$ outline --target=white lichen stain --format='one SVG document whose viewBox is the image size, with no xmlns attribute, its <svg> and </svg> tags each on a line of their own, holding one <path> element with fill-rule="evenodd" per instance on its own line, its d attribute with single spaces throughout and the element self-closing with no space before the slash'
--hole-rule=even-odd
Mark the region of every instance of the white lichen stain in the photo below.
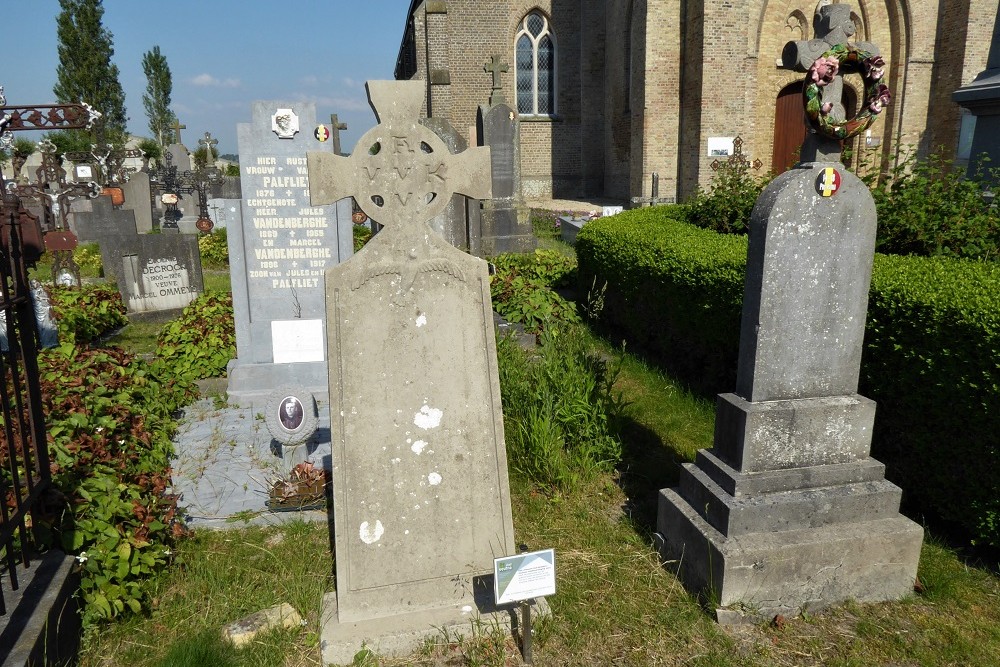
<svg viewBox="0 0 1000 667">
<path fill-rule="evenodd" d="M 427 319 L 425 315 L 421 314 L 417 317 L 416 322 L 416 326 L 419 328 L 427 324 Z"/>
<path fill-rule="evenodd" d="M 415 510 L 420 510 L 421 508 L 422 507 L 418 504 L 417 504 L 412 508 Z"/>
<path fill-rule="evenodd" d="M 384 527 L 380 520 L 376 520 L 374 526 L 371 525 L 366 521 L 360 525 L 359 534 L 360 539 L 365 543 L 370 545 L 380 540 L 384 533 Z"/>
<path fill-rule="evenodd" d="M 442 483 L 442 477 L 438 472 L 433 472 L 428 475 L 428 483 L 433 486 L 436 486 Z"/>
<path fill-rule="evenodd" d="M 399 458 L 393 458 L 392 460 L 391 458 L 391 463 L 394 465 L 400 463 L 401 459 Z"/>
<path fill-rule="evenodd" d="M 404 533 L 404 535 L 408 535 L 410 531 L 409 530 L 405 530 Z"/>
<path fill-rule="evenodd" d="M 418 440 L 413 442 L 411 446 L 411 451 L 412 451 L 419 456 L 427 445 L 426 441 Z"/>
<path fill-rule="evenodd" d="M 433 428 L 437 428 L 440 424 L 443 416 L 443 411 L 439 409 L 430 407 L 425 403 L 421 408 L 419 412 L 414 415 L 414 424 L 418 427 L 424 430 L 428 430 Z"/>
</svg>

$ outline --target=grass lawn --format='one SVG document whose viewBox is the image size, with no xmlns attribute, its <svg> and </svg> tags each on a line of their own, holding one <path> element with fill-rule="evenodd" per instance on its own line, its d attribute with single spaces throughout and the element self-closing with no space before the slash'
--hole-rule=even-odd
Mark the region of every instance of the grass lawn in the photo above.
<svg viewBox="0 0 1000 667">
<path fill-rule="evenodd" d="M 513 477 L 511 490 L 516 539 L 532 549 L 555 548 L 557 555 L 557 594 L 548 599 L 554 616 L 536 628 L 534 664 L 562 666 L 869 666 L 898 667 L 1000 665 L 1000 581 L 994 565 L 984 566 L 929 535 L 922 550 L 919 573 L 922 591 L 900 602 L 869 604 L 848 603 L 820 613 L 769 624 L 723 627 L 660 563 L 652 544 L 658 489 L 676 484 L 680 462 L 692 460 L 698 448 L 711 447 L 715 404 L 693 396 L 656 369 L 604 340 L 591 341 L 599 353 L 620 360 L 621 370 L 616 386 L 628 403 L 621 427 L 625 457 L 616 472 L 599 475 L 574 493 L 556 493 Z M 295 523 L 278 528 L 251 528 L 234 522 L 231 531 L 199 531 L 178 546 L 175 566 L 156 583 L 154 611 L 94 630 L 85 640 L 81 661 L 83 667 L 118 665 L 161 667 L 189 665 L 301 666 L 320 665 L 319 620 L 322 593 L 335 587 L 328 525 Z M 516 645 L 502 633 L 486 629 L 469 638 L 440 637 L 411 658 L 393 661 L 358 655 L 357 667 L 401 667 L 405 665 L 522 665 Z M 292 604 L 306 620 L 302 627 L 259 636 L 248 648 L 236 649 L 219 639 L 221 628 L 254 612 L 284 602 Z M 228 289 L 228 273 L 206 272 L 206 287 Z M 566 250 L 551 229 L 544 247 Z M 134 329 L 136 341 L 149 340 L 156 333 Z"/>
<path fill-rule="evenodd" d="M 554 618 L 536 629 L 535 663 L 539 665 L 699 665 L 771 667 L 777 665 L 885 666 L 1000 665 L 1000 580 L 994 571 L 964 561 L 957 552 L 930 538 L 923 548 L 919 576 L 925 591 L 901 602 L 863 605 L 850 603 L 816 615 L 786 620 L 781 626 L 721 627 L 660 563 L 652 545 L 656 490 L 676 482 L 678 461 L 692 459 L 697 448 L 710 446 L 714 415 L 713 404 L 690 395 L 638 359 L 598 342 L 606 353 L 622 357 L 622 371 L 617 385 L 629 402 L 625 424 L 626 455 L 618 473 L 599 476 L 574 494 L 552 494 L 517 479 L 511 480 L 516 539 L 532 548 L 556 548 L 558 564 L 558 593 L 549 600 Z M 149 616 L 106 627 L 88 639 L 81 665 L 319 665 L 318 622 L 322 592 L 333 588 L 329 532 L 326 525 L 295 524 L 281 529 L 242 528 L 235 524 L 233 531 L 201 531 L 178 547 L 178 565 L 159 584 L 156 609 Z M 515 644 L 503 636 L 488 632 L 456 643 L 447 637 L 406 661 L 363 661 L 368 665 L 520 665 Z M 247 649 L 237 650 L 216 641 L 220 628 L 253 612 L 283 602 L 292 603 L 307 621 L 303 628 L 266 635 Z"/>
</svg>

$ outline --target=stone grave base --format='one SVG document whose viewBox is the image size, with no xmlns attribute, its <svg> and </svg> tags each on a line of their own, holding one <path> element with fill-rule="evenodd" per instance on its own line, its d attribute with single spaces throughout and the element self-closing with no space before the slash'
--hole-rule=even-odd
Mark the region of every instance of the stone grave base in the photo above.
<svg viewBox="0 0 1000 667">
<path fill-rule="evenodd" d="M 324 594 L 321 624 L 322 665 L 351 665 L 357 652 L 367 648 L 381 657 L 396 658 L 408 656 L 420 650 L 427 640 L 450 640 L 487 633 L 498 627 L 510 632 L 519 625 L 520 619 L 516 604 L 500 607 L 479 601 L 477 596 L 476 606 L 458 604 L 445 607 L 359 621 L 341 623 L 338 619 L 338 606 L 336 591 Z M 532 624 L 551 613 L 545 598 L 538 598 L 532 602 Z"/>
<path fill-rule="evenodd" d="M 311 391 L 320 406 L 329 402 L 328 375 L 327 362 L 281 363 L 240 363 L 239 359 L 230 360 L 227 370 L 229 381 L 227 392 L 229 401 L 240 406 L 266 408 L 266 403 L 274 389 L 282 385 L 301 386 Z"/>
<path fill-rule="evenodd" d="M 757 621 L 781 615 L 794 616 L 852 599 L 867 603 L 901 598 L 913 590 L 924 529 L 898 513 L 898 490 L 883 479 L 788 491 L 783 490 L 732 497 L 693 464 L 686 465 L 680 487 L 660 491 L 657 529 L 662 560 L 676 569 L 687 590 L 704 595 L 720 607 L 719 622 Z M 791 474 L 801 479 L 834 480 L 848 475 L 847 466 L 814 466 L 812 471 L 799 470 Z M 870 459 L 857 467 L 854 477 L 864 479 L 880 471 L 880 465 Z M 705 465 L 704 451 L 699 453 L 699 463 Z"/>
<path fill-rule="evenodd" d="M 480 218 L 481 240 L 481 251 L 484 256 L 494 256 L 498 254 L 510 252 L 532 252 L 537 246 L 537 241 L 532 232 L 528 209 L 516 206 L 513 202 L 502 199 L 484 200 Z"/>
</svg>

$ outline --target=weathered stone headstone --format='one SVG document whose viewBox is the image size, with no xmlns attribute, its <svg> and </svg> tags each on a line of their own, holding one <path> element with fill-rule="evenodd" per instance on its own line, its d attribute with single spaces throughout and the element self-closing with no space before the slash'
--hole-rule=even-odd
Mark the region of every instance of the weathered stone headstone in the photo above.
<svg viewBox="0 0 1000 667">
<path fill-rule="evenodd" d="M 134 229 L 130 233 L 100 235 L 99 239 L 105 275 L 116 282 L 130 313 L 143 313 L 180 310 L 204 291 L 204 286 L 197 237 L 183 234 L 150 234 L 136 235 Z"/>
<path fill-rule="evenodd" d="M 477 255 L 490 256 L 506 252 L 523 252 L 533 250 L 537 244 L 532 232 L 528 209 L 521 198 L 518 118 L 513 109 L 500 100 L 479 107 L 477 121 L 480 144 L 491 147 L 491 155 L 493 198 L 483 202 Z"/>
<path fill-rule="evenodd" d="M 90 202 L 90 211 L 76 211 L 72 216 L 76 234 L 81 243 L 96 242 L 100 243 L 103 237 L 131 236 L 137 234 L 135 215 L 132 210 L 114 208 L 110 196 L 99 196 Z"/>
<path fill-rule="evenodd" d="M 355 258 L 329 270 L 326 275 L 336 556 L 336 593 L 326 597 L 322 634 L 324 663 L 348 663 L 363 643 L 382 654 L 412 651 L 424 636 L 488 610 L 483 575 L 491 572 L 493 557 L 514 553 L 508 484 L 487 263 L 458 250 L 433 232 L 427 222 L 443 210 L 456 192 L 478 198 L 490 196 L 488 148 L 452 154 L 437 135 L 418 122 L 423 90 L 420 82 L 368 82 L 369 99 L 381 123 L 364 135 L 350 159 L 325 153 L 309 153 L 310 188 L 313 204 L 326 204 L 352 194 L 366 213 L 386 226 Z"/>
<path fill-rule="evenodd" d="M 148 174 L 142 171 L 131 174 L 127 182 L 122 186 L 125 198 L 124 209 L 133 211 L 136 233 L 143 234 L 151 232 L 153 227 L 153 220 L 151 204 L 151 188 Z"/>
<path fill-rule="evenodd" d="M 900 489 L 884 479 L 884 466 L 869 456 L 876 404 L 857 393 L 876 230 L 874 199 L 863 182 L 840 163 L 840 142 L 810 133 L 802 150 L 803 162 L 774 179 L 757 200 L 751 220 L 736 392 L 718 396 L 714 449 L 700 451 L 694 464 L 684 464 L 678 487 L 660 491 L 658 524 L 663 559 L 678 563 L 680 576 L 689 589 L 714 595 L 720 604 L 752 616 L 792 615 L 846 600 L 877 601 L 899 598 L 912 591 L 923 534 L 921 527 L 899 514 Z"/>
<path fill-rule="evenodd" d="M 432 229 L 457 248 L 468 251 L 470 247 L 470 239 L 467 208 L 468 198 L 458 194 L 454 194 L 445 209 L 433 218 L 429 223 Z M 445 144 L 452 154 L 460 153 L 468 149 L 468 143 L 446 119 L 432 117 L 420 119 L 421 124 L 433 131 Z"/>
<path fill-rule="evenodd" d="M 240 226 L 240 221 L 242 210 L 242 200 L 238 198 L 237 199 L 223 198 L 208 199 L 209 214 L 215 226 L 215 229 L 238 229 Z"/>
<path fill-rule="evenodd" d="M 255 101 L 253 105 L 251 123 L 238 125 L 238 137 L 243 195 L 241 216 L 229 222 L 228 238 L 238 356 L 229 365 L 229 396 L 236 401 L 264 400 L 274 387 L 284 384 L 303 385 L 324 398 L 328 392 L 323 271 L 350 257 L 354 250 L 350 199 L 331 205 L 313 206 L 308 199 L 309 177 L 306 166 L 306 150 L 332 152 L 332 144 L 315 139 L 316 113 L 314 103 Z"/>
</svg>

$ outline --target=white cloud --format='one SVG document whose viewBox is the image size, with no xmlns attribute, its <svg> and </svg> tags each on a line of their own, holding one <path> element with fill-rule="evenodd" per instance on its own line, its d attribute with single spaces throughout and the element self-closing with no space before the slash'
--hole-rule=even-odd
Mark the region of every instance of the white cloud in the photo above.
<svg viewBox="0 0 1000 667">
<path fill-rule="evenodd" d="M 240 80 L 235 78 L 219 79 L 207 73 L 203 73 L 191 79 L 191 83 L 197 86 L 207 87 L 238 88 L 241 84 Z"/>
<path fill-rule="evenodd" d="M 353 88 L 358 87 L 362 85 L 362 83 L 352 78 L 348 77 L 343 77 L 342 82 L 345 86 L 349 88 Z"/>
</svg>

